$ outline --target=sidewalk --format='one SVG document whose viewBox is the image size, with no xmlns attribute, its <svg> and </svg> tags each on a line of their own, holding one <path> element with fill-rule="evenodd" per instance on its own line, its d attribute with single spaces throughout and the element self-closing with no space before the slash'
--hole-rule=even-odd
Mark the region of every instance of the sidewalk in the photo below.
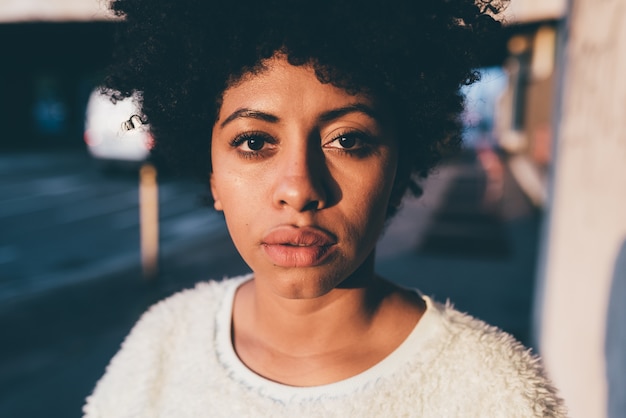
<svg viewBox="0 0 626 418">
<path fill-rule="evenodd" d="M 423 200 L 409 199 L 379 244 L 377 269 L 383 276 L 409 287 L 416 288 L 442 302 L 449 300 L 458 308 L 505 330 L 527 345 L 531 344 L 530 321 L 540 217 L 514 180 L 507 168 L 502 164 L 502 178 L 491 179 L 478 159 L 469 155 L 451 165 L 444 166 L 434 178 L 435 196 L 431 195 L 427 183 Z M 499 182 L 500 193 L 493 193 L 492 182 Z"/>
</svg>

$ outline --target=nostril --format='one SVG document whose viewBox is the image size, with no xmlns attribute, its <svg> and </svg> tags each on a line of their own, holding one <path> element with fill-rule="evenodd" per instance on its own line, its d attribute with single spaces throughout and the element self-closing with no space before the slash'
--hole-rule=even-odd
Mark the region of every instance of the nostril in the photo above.
<svg viewBox="0 0 626 418">
<path fill-rule="evenodd" d="M 273 194 L 273 199 L 276 205 L 283 208 L 290 207 L 298 211 L 313 211 L 318 210 L 324 207 L 326 198 L 326 192 L 324 182 L 318 175 L 312 176 L 308 173 L 305 175 L 278 175 Z"/>
<path fill-rule="evenodd" d="M 310 200 L 302 205 L 299 209 L 300 210 L 305 211 L 316 210 L 320 209 L 322 205 L 320 200 Z M 280 200 L 279 202 L 280 206 L 293 206 L 293 204 L 285 200 Z"/>
<path fill-rule="evenodd" d="M 318 200 L 311 200 L 307 204 L 306 203 L 302 209 L 304 211 L 312 211 L 317 210 L 321 208 L 320 201 Z"/>
</svg>

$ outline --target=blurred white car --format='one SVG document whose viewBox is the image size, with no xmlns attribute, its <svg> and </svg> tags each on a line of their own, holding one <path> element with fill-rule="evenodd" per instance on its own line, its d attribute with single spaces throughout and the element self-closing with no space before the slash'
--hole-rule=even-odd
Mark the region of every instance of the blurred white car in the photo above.
<svg viewBox="0 0 626 418">
<path fill-rule="evenodd" d="M 134 97 L 119 101 L 114 104 L 107 96 L 103 95 L 96 89 L 91 93 L 86 109 L 84 139 L 89 152 L 93 157 L 106 163 L 141 163 L 147 159 L 154 144 L 148 125 L 141 124 L 138 116 L 137 105 Z"/>
</svg>

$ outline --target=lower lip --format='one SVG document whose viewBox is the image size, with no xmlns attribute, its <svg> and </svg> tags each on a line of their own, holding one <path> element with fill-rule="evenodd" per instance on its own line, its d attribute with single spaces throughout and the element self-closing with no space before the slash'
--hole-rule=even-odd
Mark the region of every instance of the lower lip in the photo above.
<svg viewBox="0 0 626 418">
<path fill-rule="evenodd" d="M 276 265 L 282 267 L 312 267 L 320 265 L 330 256 L 333 251 L 334 246 L 294 246 L 284 245 L 264 244 L 263 247 L 270 260 Z"/>
</svg>

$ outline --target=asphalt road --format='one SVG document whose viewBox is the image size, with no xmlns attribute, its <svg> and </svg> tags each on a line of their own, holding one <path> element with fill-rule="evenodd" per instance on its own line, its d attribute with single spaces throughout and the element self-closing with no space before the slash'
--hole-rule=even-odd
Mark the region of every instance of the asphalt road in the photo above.
<svg viewBox="0 0 626 418">
<path fill-rule="evenodd" d="M 247 268 L 230 242 L 222 216 L 200 203 L 203 187 L 193 181 L 164 176 L 159 180 L 160 238 L 161 251 L 158 276 L 150 281 L 142 277 L 139 249 L 138 182 L 135 172 L 102 173 L 84 153 L 76 152 L 63 154 L 47 153 L 0 155 L 0 417 L 79 417 L 81 405 L 124 337 L 143 311 L 160 299 L 198 281 L 246 272 Z"/>
<path fill-rule="evenodd" d="M 139 262 L 139 232 L 138 177 L 136 172 L 119 172 L 114 175 L 103 173 L 84 152 L 65 153 L 30 153 L 0 155 L 0 260 L 0 301 L 6 300 L 97 277 L 109 272 L 116 272 L 135 265 Z M 163 177 L 159 182 L 160 245 L 162 253 L 166 254 L 201 237 L 225 229 L 222 216 L 200 203 L 203 186 L 191 180 Z"/>
</svg>

